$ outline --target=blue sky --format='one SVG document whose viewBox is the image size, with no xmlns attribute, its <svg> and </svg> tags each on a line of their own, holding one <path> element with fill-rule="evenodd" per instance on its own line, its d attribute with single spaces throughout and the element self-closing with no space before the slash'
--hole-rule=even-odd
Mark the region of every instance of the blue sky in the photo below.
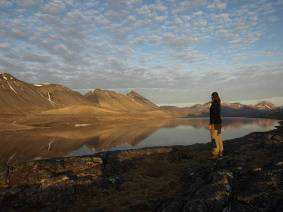
<svg viewBox="0 0 283 212">
<path fill-rule="evenodd" d="M 219 91 L 225 101 L 239 101 L 248 102 L 263 99 L 271 99 L 278 104 L 283 104 L 283 0 L 251 0 L 247 1 L 235 0 L 221 0 L 217 1 L 199 0 L 163 0 L 156 1 L 134 0 L 107 0 L 101 1 L 71 0 L 0 0 L 0 71 L 10 73 L 21 79 L 32 83 L 49 82 L 62 84 L 82 92 L 96 88 L 112 89 L 124 92 L 134 89 L 159 104 L 171 104 L 184 105 L 197 102 L 207 101 L 211 91 Z"/>
</svg>

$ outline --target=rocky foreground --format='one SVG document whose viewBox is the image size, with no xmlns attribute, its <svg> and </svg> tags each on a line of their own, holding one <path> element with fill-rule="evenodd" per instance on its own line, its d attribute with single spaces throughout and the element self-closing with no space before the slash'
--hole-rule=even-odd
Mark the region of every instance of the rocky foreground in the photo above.
<svg viewBox="0 0 283 212">
<path fill-rule="evenodd" d="M 50 211 L 57 210 L 68 210 L 115 211 L 250 211 L 283 211 L 283 122 L 276 130 L 262 133 L 255 132 L 244 137 L 224 142 L 225 154 L 220 160 L 211 158 L 209 144 L 199 144 L 188 146 L 164 147 L 102 153 L 90 156 L 52 159 L 46 160 L 33 161 L 1 168 L 0 181 L 0 210 L 5 211 L 23 209 L 38 209 Z"/>
</svg>

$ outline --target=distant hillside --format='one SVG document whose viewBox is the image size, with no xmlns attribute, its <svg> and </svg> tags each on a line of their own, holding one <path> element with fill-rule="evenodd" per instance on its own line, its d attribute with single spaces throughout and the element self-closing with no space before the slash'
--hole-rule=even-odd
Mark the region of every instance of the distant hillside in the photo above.
<svg viewBox="0 0 283 212">
<path fill-rule="evenodd" d="M 40 113 L 52 115 L 61 114 L 69 115 L 90 114 L 102 117 L 106 115 L 125 116 L 128 112 L 143 114 L 147 116 L 169 116 L 167 112 L 159 110 L 159 107 L 147 99 L 143 97 L 136 92 L 132 91 L 126 95 L 108 90 L 97 89 L 84 95 L 70 89 L 61 85 L 53 84 L 36 84 L 36 85 L 24 82 L 19 80 L 7 73 L 0 74 L 0 114 L 5 115 L 11 115 L 36 114 Z"/>
<path fill-rule="evenodd" d="M 157 106 L 145 98 L 141 96 L 135 92 L 131 92 L 126 95 L 112 91 L 108 90 L 96 89 L 93 91 L 89 92 L 85 95 L 88 100 L 101 107 L 120 111 L 143 111 L 154 110 L 158 109 L 158 106 Z"/>
<path fill-rule="evenodd" d="M 31 84 L 26 83 L 15 78 L 11 75 L 6 73 L 0 73 L 0 114 L 23 114 L 27 112 L 35 112 L 50 109 L 54 107 L 49 100 L 45 97 L 39 92 L 38 93 L 37 87 Z"/>
<path fill-rule="evenodd" d="M 196 116 L 200 116 L 200 115 L 208 112 L 208 109 L 210 105 L 210 103 L 206 103 L 204 104 L 197 104 L 190 107 L 186 107 L 168 106 L 160 106 L 160 109 L 170 112 L 173 115 L 179 117 L 184 117 L 189 115 L 187 114 L 192 114 Z"/>
<path fill-rule="evenodd" d="M 190 108 L 189 107 L 185 107 L 169 106 L 160 106 L 160 108 L 159 106 L 160 110 L 165 111 L 169 113 L 173 116 L 178 117 L 184 117 L 188 115 L 190 111 Z"/>
<path fill-rule="evenodd" d="M 53 84 L 39 84 L 41 85 L 36 85 L 36 90 L 40 92 L 51 104 L 57 107 L 62 107 L 76 105 L 90 105 L 92 104 L 86 97 L 79 93 L 61 85 Z"/>
<path fill-rule="evenodd" d="M 43 114 L 87 114 L 91 113 L 96 115 L 114 114 L 139 113 L 149 116 L 184 117 L 205 117 L 209 116 L 209 109 L 210 103 L 199 104 L 189 107 L 163 106 L 159 107 L 149 100 L 134 91 L 132 91 L 125 95 L 114 91 L 98 89 L 83 95 L 68 88 L 61 85 L 51 84 L 42 84 L 34 85 L 19 80 L 7 73 L 0 73 L 0 114 L 5 115 L 9 114 L 14 115 L 45 112 Z M 222 116 L 262 117 L 269 117 L 274 118 L 283 117 L 282 108 L 275 107 L 272 103 L 264 101 L 254 105 L 245 105 L 238 103 L 222 103 Z"/>
<path fill-rule="evenodd" d="M 283 107 L 279 107 L 275 109 L 270 112 L 266 117 L 270 118 L 274 118 L 283 120 Z"/>
<path fill-rule="evenodd" d="M 92 103 L 79 93 L 72 90 L 61 85 L 49 84 L 43 84 L 35 85 L 24 82 L 17 79 L 11 75 L 7 73 L 0 73 L 0 114 L 15 114 L 36 113 L 42 111 L 74 105 L 91 105 Z"/>
<path fill-rule="evenodd" d="M 266 101 L 262 101 L 254 105 L 246 105 L 238 103 L 222 103 L 222 116 L 231 117 L 267 117 L 278 118 L 283 117 L 282 113 L 283 109 L 281 107 L 281 109 L 275 106 L 271 103 Z M 197 104 L 190 107 L 163 106 L 159 106 L 161 110 L 167 111 L 173 115 L 173 116 L 182 117 L 207 117 L 209 116 L 209 112 L 210 102 L 206 102 L 208 103 L 201 104 Z"/>
<path fill-rule="evenodd" d="M 254 105 L 255 108 L 263 110 L 273 110 L 277 108 L 273 103 L 266 101 L 262 101 L 258 103 L 259 104 Z"/>
<path fill-rule="evenodd" d="M 264 117 L 268 116 L 277 110 L 277 106 L 276 108 L 272 103 L 264 101 L 254 105 L 246 105 L 238 103 L 222 103 L 222 116 L 231 117 L 235 117 L 239 116 L 244 117 Z M 209 116 L 209 111 L 210 103 L 207 103 L 200 105 L 195 105 L 189 108 L 187 116 L 191 117 L 202 116 Z"/>
<path fill-rule="evenodd" d="M 138 93 L 137 92 L 132 90 L 132 92 L 131 90 L 128 94 L 127 92 L 127 96 L 131 97 L 133 99 L 137 102 L 145 106 L 146 107 L 148 107 L 152 109 L 152 108 L 159 109 L 159 107 L 155 104 L 149 100 L 142 96 Z"/>
</svg>

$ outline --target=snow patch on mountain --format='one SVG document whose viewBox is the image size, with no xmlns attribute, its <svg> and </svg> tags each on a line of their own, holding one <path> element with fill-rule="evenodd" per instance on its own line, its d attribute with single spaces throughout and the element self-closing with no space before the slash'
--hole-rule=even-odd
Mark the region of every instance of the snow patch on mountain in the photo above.
<svg viewBox="0 0 283 212">
<path fill-rule="evenodd" d="M 55 104 L 55 103 L 51 98 L 50 92 L 48 92 L 48 101 L 53 104 Z"/>
<path fill-rule="evenodd" d="M 17 94 L 16 90 L 10 85 L 9 81 L 7 81 L 7 83 L 10 89 L 16 94 Z"/>
</svg>

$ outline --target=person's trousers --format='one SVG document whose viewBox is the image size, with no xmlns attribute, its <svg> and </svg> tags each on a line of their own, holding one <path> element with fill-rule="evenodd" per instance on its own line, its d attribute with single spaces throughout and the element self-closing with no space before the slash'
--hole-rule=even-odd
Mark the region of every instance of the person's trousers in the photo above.
<svg viewBox="0 0 283 212">
<path fill-rule="evenodd" d="M 212 154 L 215 156 L 221 155 L 223 151 L 223 143 L 221 135 L 221 130 L 217 129 L 216 130 L 214 126 L 213 125 L 211 131 L 210 129 L 211 137 L 211 141 L 214 142 L 215 142 L 215 144 L 212 149 Z"/>
</svg>

